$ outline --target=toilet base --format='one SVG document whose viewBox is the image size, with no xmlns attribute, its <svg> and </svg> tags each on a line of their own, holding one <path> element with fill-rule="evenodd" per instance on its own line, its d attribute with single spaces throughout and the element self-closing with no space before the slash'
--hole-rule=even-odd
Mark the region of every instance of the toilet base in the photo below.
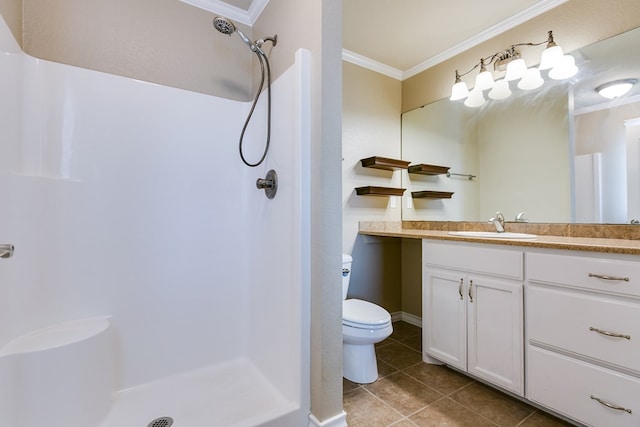
<svg viewBox="0 0 640 427">
<path fill-rule="evenodd" d="M 349 344 L 343 342 L 343 377 L 355 383 L 362 384 L 366 384 L 371 383 L 377 380 L 378 376 L 377 362 L 375 352 L 374 344 Z"/>
</svg>

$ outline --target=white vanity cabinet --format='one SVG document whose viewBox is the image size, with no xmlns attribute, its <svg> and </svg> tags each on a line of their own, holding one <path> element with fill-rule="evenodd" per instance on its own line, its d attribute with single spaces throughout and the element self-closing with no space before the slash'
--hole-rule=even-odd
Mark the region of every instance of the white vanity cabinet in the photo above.
<svg viewBox="0 0 640 427">
<path fill-rule="evenodd" d="M 520 395 L 524 393 L 523 334 L 523 254 L 522 248 L 500 248 L 484 244 L 477 245 L 457 242 L 423 240 L 422 258 L 423 262 L 423 346 L 426 362 L 433 358 L 467 372 L 498 386 Z"/>
<path fill-rule="evenodd" d="M 525 253 L 526 283 L 525 287 L 527 347 L 526 398 L 587 425 L 596 426 L 640 426 L 640 262 L 637 257 L 579 252 L 544 250 L 530 250 Z"/>
</svg>

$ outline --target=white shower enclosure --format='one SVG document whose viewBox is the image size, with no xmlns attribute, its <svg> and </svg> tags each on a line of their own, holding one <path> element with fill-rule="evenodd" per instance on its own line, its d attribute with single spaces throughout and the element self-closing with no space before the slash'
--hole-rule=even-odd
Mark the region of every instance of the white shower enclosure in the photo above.
<svg viewBox="0 0 640 427">
<path fill-rule="evenodd" d="M 205 95 L 36 59 L 22 53 L 4 22 L 0 22 L 0 92 L 0 242 L 15 245 L 13 258 L 0 259 L 0 427 L 143 427 L 171 418 L 175 427 L 240 426 L 297 427 L 308 424 L 309 404 L 309 110 L 309 52 L 297 51 L 294 65 L 274 82 L 272 144 L 266 162 L 258 168 L 243 167 L 238 154 L 237 139 L 250 104 Z M 245 142 L 249 158 L 263 149 L 265 104 L 259 106 Z M 278 171 L 279 190 L 271 201 L 254 184 L 271 169 Z"/>
</svg>

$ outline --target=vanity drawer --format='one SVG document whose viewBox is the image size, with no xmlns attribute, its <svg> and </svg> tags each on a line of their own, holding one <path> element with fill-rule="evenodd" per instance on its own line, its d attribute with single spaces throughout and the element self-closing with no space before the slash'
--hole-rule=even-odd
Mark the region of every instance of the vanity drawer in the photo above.
<svg viewBox="0 0 640 427">
<path fill-rule="evenodd" d="M 448 268 L 518 280 L 523 280 L 523 252 L 519 250 L 512 250 L 492 248 L 484 246 L 474 246 L 467 244 L 445 243 L 423 240 L 423 265 Z"/>
<path fill-rule="evenodd" d="M 574 256 L 552 254 L 532 253 L 527 252 L 525 256 L 526 275 L 528 281 L 562 285 L 626 295 L 640 296 L 640 262 L 627 261 L 605 258 Z"/>
<path fill-rule="evenodd" d="M 527 284 L 526 291 L 526 308 L 528 339 L 580 354 L 635 371 L 640 373 L 640 302 L 622 300 L 617 298 L 573 291 L 561 288 L 549 288 Z M 608 336 L 604 332 L 622 335 L 622 337 Z"/>
<path fill-rule="evenodd" d="M 640 426 L 640 379 L 622 374 L 530 345 L 528 349 L 528 398 L 557 412 L 591 426 L 621 427 Z M 608 408 L 604 403 L 608 403 L 621 409 Z M 595 398 L 602 400 L 600 404 Z M 630 413 L 623 409 L 629 409 Z"/>
</svg>

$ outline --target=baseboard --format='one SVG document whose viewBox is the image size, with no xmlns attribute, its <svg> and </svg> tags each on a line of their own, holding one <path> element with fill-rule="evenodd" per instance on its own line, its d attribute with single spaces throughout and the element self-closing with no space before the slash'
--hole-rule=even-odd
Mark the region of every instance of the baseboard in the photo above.
<svg viewBox="0 0 640 427">
<path fill-rule="evenodd" d="M 391 318 L 392 322 L 403 321 L 410 324 L 422 328 L 422 318 L 405 312 L 395 312 L 391 314 Z"/>
<path fill-rule="evenodd" d="M 342 411 L 342 413 L 323 421 L 320 421 L 312 414 L 309 415 L 309 427 L 347 427 L 346 412 Z"/>
</svg>

